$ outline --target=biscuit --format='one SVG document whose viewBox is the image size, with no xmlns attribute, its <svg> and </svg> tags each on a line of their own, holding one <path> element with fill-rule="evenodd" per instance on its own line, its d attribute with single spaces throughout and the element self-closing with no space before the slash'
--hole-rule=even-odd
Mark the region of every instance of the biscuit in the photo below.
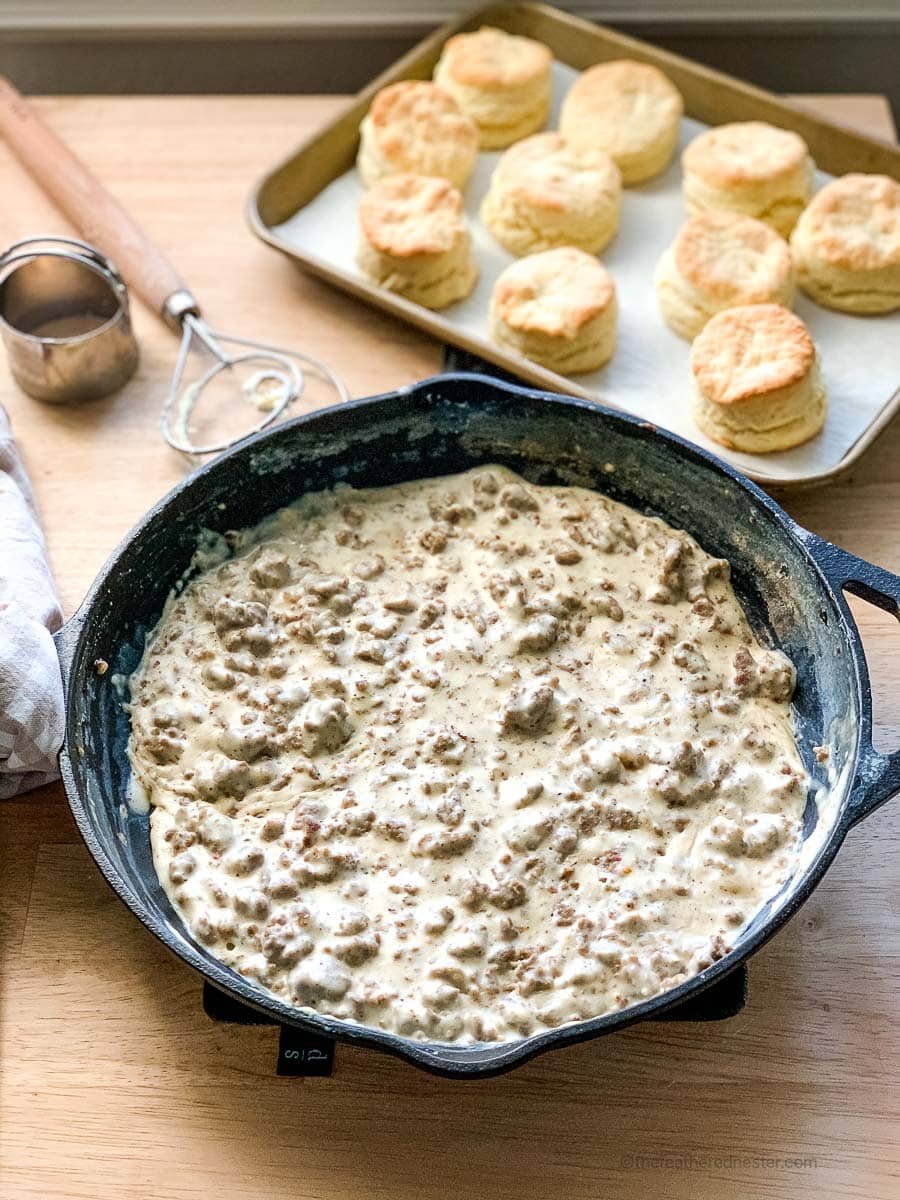
<svg viewBox="0 0 900 1200">
<path fill-rule="evenodd" d="M 816 350 L 805 324 L 785 307 L 775 304 L 759 304 L 728 309 L 712 317 L 694 341 L 690 353 L 695 386 L 690 407 L 696 424 L 709 438 L 731 449 L 757 454 L 785 450 L 807 441 L 821 430 L 826 416 L 826 394 Z"/>
<path fill-rule="evenodd" d="M 469 295 L 477 282 L 478 271 L 472 255 L 471 240 L 463 212 L 462 196 L 458 190 L 443 179 L 411 174 L 396 174 L 380 179 L 362 198 L 359 209 L 360 233 L 357 261 L 361 271 L 378 285 L 431 309 L 442 308 Z"/>
<path fill-rule="evenodd" d="M 446 42 L 434 72 L 434 79 L 479 126 L 481 149 L 500 149 L 543 128 L 550 111 L 552 54 L 547 46 L 531 39 L 510 34 L 486 25 L 476 32 L 456 35 Z"/>
<path fill-rule="evenodd" d="M 518 142 L 504 153 L 493 172 L 489 190 L 481 207 L 481 219 L 505 249 L 518 256 L 568 245 L 594 254 L 607 245 L 617 231 L 621 202 L 621 181 L 618 169 L 608 156 L 599 151 L 578 152 L 558 133 L 545 131 Z"/>
<path fill-rule="evenodd" d="M 676 149 L 683 106 L 683 98 L 668 78 L 654 66 L 623 59 L 596 65 L 583 73 L 570 89 L 563 103 L 560 118 L 560 132 L 577 147 L 598 149 L 608 154 L 620 169 L 623 182 L 627 185 L 643 182 L 664 171 Z"/>
<path fill-rule="evenodd" d="M 446 92 L 431 82 L 407 80 L 390 85 L 377 93 L 361 125 L 357 165 L 364 184 L 370 186 L 384 176 L 397 173 L 413 173 L 444 178 L 459 188 L 463 188 L 471 175 L 477 159 L 479 138 L 477 126 Z"/>
<path fill-rule="evenodd" d="M 805 142 L 798 134 L 758 121 L 727 124 L 709 129 L 689 143 L 682 156 L 684 196 L 688 212 L 692 214 L 714 209 L 737 212 L 764 221 L 784 237 L 788 236 L 812 193 L 814 165 Z"/>
<path fill-rule="evenodd" d="M 836 179 L 821 190 L 800 217 L 791 239 L 800 286 L 815 302 L 826 307 L 856 314 L 886 313 L 900 308 L 900 184 L 887 176 L 854 173 Z"/>
<path fill-rule="evenodd" d="M 681 337 L 692 340 L 713 315 L 728 308 L 750 304 L 774 302 L 791 307 L 795 293 L 792 257 L 787 243 L 768 226 L 756 219 L 722 211 L 708 211 L 688 219 L 659 261 L 654 282 L 661 310 L 669 327 Z"/>
<path fill-rule="evenodd" d="M 490 334 L 498 344 L 558 373 L 570 375 L 594 370 L 610 360 L 615 346 L 617 317 L 616 291 L 612 278 L 597 259 L 574 247 L 563 247 L 521 258 L 506 269 L 497 280 L 493 292 L 490 316 Z"/>
</svg>

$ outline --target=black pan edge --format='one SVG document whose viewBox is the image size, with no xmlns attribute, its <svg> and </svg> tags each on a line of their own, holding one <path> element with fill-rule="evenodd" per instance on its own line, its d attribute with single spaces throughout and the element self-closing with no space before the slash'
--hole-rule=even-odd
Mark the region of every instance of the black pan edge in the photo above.
<svg viewBox="0 0 900 1200">
<path fill-rule="evenodd" d="M 460 1078 L 474 1078 L 500 1074 L 548 1050 L 598 1037 L 636 1022 L 657 1017 L 714 984 L 760 948 L 792 916 L 812 892 L 833 859 L 848 829 L 846 822 L 838 821 L 794 894 L 771 919 L 735 951 L 677 988 L 630 1008 L 567 1027 L 549 1030 L 520 1041 L 479 1047 L 455 1047 L 417 1042 L 375 1029 L 363 1028 L 317 1014 L 305 1015 L 269 996 L 217 962 L 206 959 L 149 912 L 108 856 L 95 831 L 78 784 L 70 755 L 78 752 L 76 720 L 77 680 L 90 665 L 82 661 L 86 633 L 97 598 L 125 551 L 151 523 L 225 461 L 274 440 L 286 428 L 335 424 L 361 419 L 379 405 L 402 396 L 425 396 L 433 388 L 486 389 L 561 407 L 577 407 L 633 428 L 645 439 L 664 442 L 680 456 L 733 483 L 754 507 L 764 511 L 805 556 L 822 589 L 842 616 L 840 633 L 848 648 L 847 667 L 854 672 L 853 684 L 863 729 L 871 730 L 871 705 L 868 682 L 858 668 L 863 656 L 859 636 L 840 591 L 830 583 L 811 547 L 811 536 L 754 483 L 708 452 L 636 418 L 579 399 L 517 387 L 477 374 L 439 375 L 398 392 L 357 400 L 302 416 L 247 439 L 185 479 L 149 510 L 109 557 L 79 609 L 57 637 L 67 695 L 67 745 L 61 757 L 61 767 L 69 803 L 86 844 L 109 884 L 148 929 L 212 983 L 248 1006 L 279 1021 L 338 1040 L 387 1052 L 435 1074 Z"/>
</svg>

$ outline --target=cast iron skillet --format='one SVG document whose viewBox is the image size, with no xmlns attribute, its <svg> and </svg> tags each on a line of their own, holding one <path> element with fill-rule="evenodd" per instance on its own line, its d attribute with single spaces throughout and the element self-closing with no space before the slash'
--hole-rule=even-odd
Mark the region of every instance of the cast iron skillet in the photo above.
<svg viewBox="0 0 900 1200">
<path fill-rule="evenodd" d="M 900 580 L 801 529 L 772 499 L 723 462 L 646 423 L 581 400 L 514 387 L 485 376 L 449 373 L 397 392 L 316 412 L 249 439 L 186 479 L 150 511 L 107 561 L 78 612 L 56 636 L 67 694 L 66 742 L 60 760 L 67 796 L 83 838 L 107 880 L 140 920 L 166 945 L 219 989 L 283 1025 L 390 1052 L 434 1073 L 470 1078 L 503 1072 L 548 1049 L 605 1034 L 636 1021 L 657 1017 L 724 977 L 764 943 L 809 897 L 852 826 L 900 789 L 900 752 L 883 757 L 872 746 L 871 694 L 861 642 L 842 593 L 845 588 L 898 617 Z M 799 671 L 795 711 L 806 766 L 816 784 L 832 783 L 817 802 L 814 785 L 805 812 L 803 855 L 793 876 L 743 933 L 732 953 L 674 990 L 628 1009 L 510 1043 L 458 1046 L 423 1043 L 323 1016 L 301 1014 L 234 973 L 194 942 L 169 904 L 155 876 L 149 848 L 147 818 L 127 806 L 129 724 L 114 677 L 128 675 L 139 661 L 145 633 L 157 620 L 167 594 L 185 570 L 203 528 L 219 531 L 245 527 L 305 492 L 347 483 L 367 487 L 456 472 L 490 461 L 503 463 L 536 482 L 581 482 L 692 533 L 706 550 L 731 561 L 735 587 L 760 638 L 787 651 Z M 826 742 L 832 746 L 831 764 L 818 764 L 812 748 Z M 93 664 L 106 659 L 111 669 L 100 676 Z"/>
</svg>

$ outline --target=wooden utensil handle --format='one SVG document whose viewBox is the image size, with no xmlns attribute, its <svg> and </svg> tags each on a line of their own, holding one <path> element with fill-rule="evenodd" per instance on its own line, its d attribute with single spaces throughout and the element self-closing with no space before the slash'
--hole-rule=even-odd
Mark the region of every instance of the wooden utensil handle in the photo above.
<svg viewBox="0 0 900 1200">
<path fill-rule="evenodd" d="M 157 312 L 161 313 L 167 297 L 185 288 L 175 268 L 83 164 L 50 129 L 9 81 L 0 75 L 0 132 L 23 165 L 86 239 L 112 259 L 129 285 Z"/>
</svg>

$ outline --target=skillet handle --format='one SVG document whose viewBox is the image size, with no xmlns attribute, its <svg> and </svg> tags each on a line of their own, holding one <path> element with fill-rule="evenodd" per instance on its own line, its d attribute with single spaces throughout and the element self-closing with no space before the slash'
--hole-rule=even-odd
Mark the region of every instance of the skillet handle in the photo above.
<svg viewBox="0 0 900 1200">
<path fill-rule="evenodd" d="M 59 660 L 64 687 L 68 687 L 69 676 L 76 647 L 83 625 L 82 610 L 80 609 L 58 629 L 52 635 Z"/>
<path fill-rule="evenodd" d="M 814 535 L 807 535 L 809 547 L 818 565 L 838 594 L 845 590 L 890 614 L 900 622 L 900 577 Z M 872 744 L 871 702 L 863 707 L 862 726 L 860 732 L 860 755 L 858 775 L 850 796 L 844 819 L 845 827 L 849 829 L 900 791 L 900 750 L 885 755 L 875 750 Z M 853 643 L 853 651 L 864 687 L 868 694 L 868 669 L 861 642 Z"/>
</svg>

